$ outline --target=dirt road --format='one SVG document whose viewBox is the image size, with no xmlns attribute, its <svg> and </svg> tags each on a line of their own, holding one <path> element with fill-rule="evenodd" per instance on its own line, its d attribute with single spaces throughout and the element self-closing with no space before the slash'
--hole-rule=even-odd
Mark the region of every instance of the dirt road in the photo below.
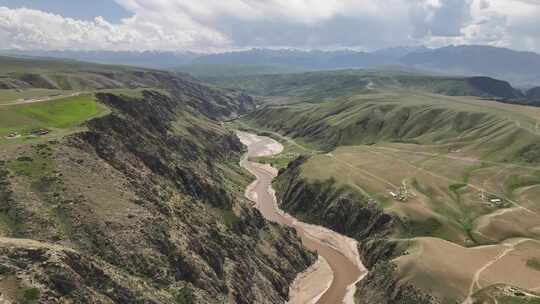
<svg viewBox="0 0 540 304">
<path fill-rule="evenodd" d="M 295 283 L 295 288 L 291 290 L 291 299 L 289 303 L 300 304 L 314 303 L 323 304 L 352 303 L 352 297 L 354 293 L 354 284 L 367 273 L 359 258 L 356 241 L 325 228 L 300 222 L 291 216 L 279 209 L 272 187 L 272 180 L 277 176 L 277 171 L 272 167 L 248 161 L 246 156 L 240 164 L 257 178 L 246 190 L 246 196 L 253 201 L 266 219 L 277 223 L 295 228 L 305 247 L 313 251 L 317 251 L 322 258 L 318 262 L 327 263 L 331 271 L 328 271 L 328 267 L 316 267 L 309 271 L 320 271 L 315 274 L 304 274 Z M 253 157 L 260 156 L 268 156 L 280 153 L 283 148 L 279 143 L 272 139 L 238 131 L 238 137 L 248 148 L 247 156 Z"/>
<path fill-rule="evenodd" d="M 22 99 L 15 101 L 7 103 L 0 104 L 0 106 L 8 106 L 19 105 L 37 103 L 53 100 L 65 98 L 78 96 L 84 93 L 82 92 L 76 92 L 71 94 L 63 95 L 47 96 L 43 97 L 37 97 L 26 99 Z"/>
</svg>

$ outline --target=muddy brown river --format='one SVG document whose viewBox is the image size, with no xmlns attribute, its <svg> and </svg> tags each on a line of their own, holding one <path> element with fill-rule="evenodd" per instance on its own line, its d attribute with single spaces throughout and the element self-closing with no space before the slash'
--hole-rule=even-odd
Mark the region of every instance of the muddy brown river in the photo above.
<svg viewBox="0 0 540 304">
<path fill-rule="evenodd" d="M 356 241 L 325 228 L 300 222 L 290 215 L 283 212 L 278 206 L 272 185 L 272 181 L 277 175 L 277 170 L 269 166 L 249 161 L 247 157 L 268 156 L 279 154 L 283 149 L 282 145 L 271 138 L 238 131 L 237 135 L 248 148 L 248 152 L 240 164 L 257 178 L 246 190 L 246 196 L 253 201 L 258 209 L 267 220 L 294 228 L 297 232 L 306 248 L 319 254 L 319 262 L 298 277 L 291 289 L 289 304 L 322 304 L 353 303 L 354 285 L 367 273 L 359 258 Z"/>
</svg>

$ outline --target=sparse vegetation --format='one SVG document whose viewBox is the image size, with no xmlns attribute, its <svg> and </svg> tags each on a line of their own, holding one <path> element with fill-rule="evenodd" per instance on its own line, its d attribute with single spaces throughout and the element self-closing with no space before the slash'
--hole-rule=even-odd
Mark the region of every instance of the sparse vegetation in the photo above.
<svg viewBox="0 0 540 304">
<path fill-rule="evenodd" d="M 497 299 L 497 302 L 501 304 L 540 304 L 540 298 L 523 297 L 511 296 L 501 296 L 501 297 Z"/>
<path fill-rule="evenodd" d="M 540 184 L 540 171 L 534 171 L 529 175 L 511 175 L 506 179 L 504 181 L 504 185 L 505 195 L 510 198 L 515 198 L 515 191 L 521 188 Z"/>
<path fill-rule="evenodd" d="M 438 230 L 441 229 L 442 225 L 440 221 L 434 218 L 429 218 L 422 221 L 406 221 L 403 223 L 404 231 L 402 235 L 403 237 L 407 237 L 412 238 L 418 236 L 438 236 Z"/>
<path fill-rule="evenodd" d="M 449 190 L 455 193 L 456 193 L 461 190 L 467 186 L 467 184 L 462 183 L 458 183 L 456 184 L 452 184 L 449 186 Z"/>
<path fill-rule="evenodd" d="M 193 293 L 191 289 L 187 287 L 185 287 L 181 289 L 176 293 L 175 300 L 177 304 L 193 304 L 194 302 L 194 298 Z"/>
<path fill-rule="evenodd" d="M 229 228 L 234 228 L 234 227 L 240 220 L 240 218 L 231 210 L 224 210 L 223 213 L 223 218 L 225 225 Z"/>
<path fill-rule="evenodd" d="M 30 99 L 40 97 L 40 98 L 45 97 L 52 97 L 60 95 L 65 95 L 73 93 L 73 91 L 67 90 L 62 90 L 40 89 L 9 89 L 1 90 L 0 88 L 0 105 L 15 102 L 20 99 Z"/>
<path fill-rule="evenodd" d="M 531 258 L 527 260 L 527 266 L 534 269 L 538 271 L 540 271 L 540 257 L 536 258 Z"/>
<path fill-rule="evenodd" d="M 29 304 L 34 303 L 38 301 L 40 297 L 40 292 L 38 288 L 23 288 L 21 291 L 21 300 L 22 304 Z"/>
</svg>

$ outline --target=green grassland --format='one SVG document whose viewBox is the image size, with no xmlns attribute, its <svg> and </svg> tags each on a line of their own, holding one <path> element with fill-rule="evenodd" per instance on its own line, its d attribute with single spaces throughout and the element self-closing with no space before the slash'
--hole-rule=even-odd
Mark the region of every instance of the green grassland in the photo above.
<svg viewBox="0 0 540 304">
<path fill-rule="evenodd" d="M 189 65 L 185 65 L 177 68 L 177 71 L 190 74 L 200 79 L 211 82 L 218 81 L 221 79 L 228 77 L 239 77 L 259 75 L 280 74 L 299 72 L 302 72 L 301 68 L 290 67 L 286 66 L 254 65 L 228 64 L 193 64 Z"/>
<path fill-rule="evenodd" d="M 271 96 L 289 96 L 304 97 L 308 100 L 320 101 L 323 98 L 348 94 L 365 92 L 369 81 L 362 72 L 360 75 L 355 72 L 348 73 L 342 72 L 309 72 L 311 73 L 295 74 L 261 75 L 252 75 L 248 77 L 226 77 L 213 80 L 214 84 L 226 87 L 242 90 L 254 95 Z"/>
<path fill-rule="evenodd" d="M 91 69 L 96 70 L 107 71 L 123 69 L 127 70 L 131 68 L 120 66 L 105 65 L 82 62 L 73 60 L 51 59 L 39 59 L 8 56 L 0 56 L 0 65 L 2 68 L 2 73 L 25 73 L 29 72 L 36 73 L 46 73 L 52 71 L 91 70 Z"/>
<path fill-rule="evenodd" d="M 470 97 L 452 97 L 421 92 L 404 90 L 400 92 L 392 91 L 344 97 L 318 104 L 302 103 L 291 105 L 269 105 L 244 117 L 244 121 L 252 125 L 273 130 L 303 141 L 323 150 L 330 150 L 338 146 L 345 145 L 371 144 L 384 141 L 413 143 L 428 145 L 436 144 L 445 149 L 465 150 L 484 159 L 502 161 L 536 162 L 540 160 L 536 147 L 540 144 L 540 135 L 538 131 L 538 121 L 540 113 L 537 108 L 527 108 L 481 100 Z"/>
<path fill-rule="evenodd" d="M 314 182 L 334 180 L 337 187 L 346 186 L 372 198 L 379 202 L 386 211 L 397 215 L 402 219 L 398 237 L 407 237 L 430 236 L 437 237 L 466 246 L 495 243 L 509 237 L 519 236 L 540 239 L 540 235 L 528 231 L 538 225 L 540 206 L 527 198 L 539 194 L 540 180 L 533 182 L 530 176 L 538 176 L 540 169 L 531 168 L 493 162 L 482 166 L 482 161 L 469 158 L 454 152 L 433 152 L 438 148 L 399 143 L 381 143 L 376 145 L 342 146 L 328 153 L 315 155 L 302 165 L 302 178 Z M 491 226 L 481 227 L 479 219 L 499 210 L 521 206 L 532 210 L 528 220 L 509 226 L 497 225 L 495 232 Z M 515 187 L 510 194 L 505 186 L 517 176 L 532 182 Z M 407 186 L 409 198 L 405 201 L 399 201 L 391 196 L 391 192 L 398 193 L 403 184 Z M 501 199 L 501 203 L 491 203 L 490 199 Z"/>
<path fill-rule="evenodd" d="M 5 141 L 4 137 L 12 132 L 16 132 L 22 135 L 37 129 L 66 129 L 78 126 L 86 120 L 105 114 L 108 111 L 106 107 L 96 102 L 93 94 L 82 95 L 43 102 L 28 104 L 12 105 L 0 107 L 0 136 L 2 136 L 2 141 Z"/>
<path fill-rule="evenodd" d="M 144 87 L 149 88 L 160 87 L 160 81 L 149 74 L 156 73 L 167 73 L 148 69 L 119 66 L 95 64 L 75 61 L 19 58 L 0 56 L 0 92 L 0 102 L 7 100 L 31 97 L 36 97 L 38 91 L 34 94 L 31 90 L 48 90 L 45 95 L 54 94 L 59 90 L 64 91 L 91 91 L 99 89 L 131 89 Z M 17 94 L 17 90 L 25 90 L 25 94 Z"/>
<path fill-rule="evenodd" d="M 516 95 L 516 91 L 506 83 L 491 79 L 480 79 L 460 77 L 435 76 L 403 71 L 367 70 L 340 70 L 332 71 L 263 75 L 217 77 L 208 80 L 217 85 L 242 90 L 254 95 L 269 96 L 287 96 L 302 97 L 305 101 L 318 102 L 339 97 L 350 96 L 376 91 L 400 90 L 405 89 L 452 96 L 505 97 Z"/>
<path fill-rule="evenodd" d="M 9 89 L 4 90 L 0 90 L 0 105 L 3 104 L 12 103 L 17 101 L 21 99 L 27 99 L 48 97 L 52 97 L 61 95 L 65 95 L 69 94 L 74 93 L 74 91 L 66 90 L 61 90 L 39 89 L 27 89 L 23 90 Z"/>
<path fill-rule="evenodd" d="M 348 186 L 380 202 L 380 206 L 402 218 L 399 237 L 435 236 L 466 246 L 494 243 L 510 237 L 522 236 L 540 239 L 540 234 L 526 232 L 535 228 L 534 222 L 540 222 L 540 216 L 536 212 L 540 207 L 534 200 L 540 185 L 540 134 L 539 129 L 540 109 L 492 102 L 474 97 L 449 96 L 430 93 L 420 89 L 383 89 L 379 86 L 378 90 L 363 94 L 340 95 L 319 103 L 313 102 L 279 105 L 267 105 L 243 117 L 241 122 L 256 128 L 277 132 L 324 153 L 315 156 L 302 166 L 303 178 L 315 181 L 335 180 L 341 186 Z M 504 208 L 522 208 L 534 211 L 527 216 L 522 226 L 497 223 L 503 220 L 510 221 L 518 215 L 510 212 L 501 217 L 489 218 L 488 215 Z M 404 183 L 412 194 L 408 202 L 402 203 L 392 199 L 390 192 L 397 193 Z M 267 161 L 283 168 L 290 160 L 278 155 Z M 489 202 L 501 198 L 497 205 Z"/>
<path fill-rule="evenodd" d="M 294 96 L 295 103 L 267 104 L 240 119 L 242 123 L 258 130 L 270 130 L 317 151 L 299 167 L 300 179 L 312 185 L 331 182 L 336 189 L 346 188 L 373 199 L 386 212 L 398 218 L 391 238 L 398 240 L 423 239 L 423 251 L 436 253 L 404 255 L 395 260 L 403 267 L 398 270 L 404 281 L 410 280 L 428 292 L 436 290 L 451 303 L 461 302 L 468 292 L 474 272 L 507 247 L 500 244 L 512 238 L 540 239 L 540 205 L 537 199 L 540 194 L 540 109 L 485 100 L 485 88 L 473 86 L 467 79 L 372 72 L 339 71 L 333 72 L 248 77 L 238 77 L 227 80 L 232 86 L 265 96 Z M 528 258 L 540 255 L 538 248 L 518 247 L 482 274 L 482 288 L 497 281 L 504 267 L 514 267 L 519 274 L 507 281 L 521 284 L 535 272 Z M 535 303 L 536 298 L 500 294 L 497 303 Z M 281 167 L 290 161 L 278 155 L 265 161 Z M 408 196 L 403 201 L 391 194 L 401 193 L 404 187 Z M 448 254 L 439 246 L 448 247 Z M 291 148 L 285 145 L 285 154 Z"/>
<path fill-rule="evenodd" d="M 68 134 L 76 127 L 87 120 L 106 113 L 105 107 L 94 100 L 95 93 L 107 93 L 127 97 L 123 100 L 137 100 L 143 98 L 143 92 L 149 90 L 171 97 L 197 108 L 203 103 L 205 114 L 218 116 L 223 115 L 232 117 L 237 109 L 230 107 L 234 104 L 238 109 L 250 106 L 250 98 L 241 99 L 235 91 L 206 87 L 187 75 L 181 75 L 171 72 L 123 66 L 102 65 L 75 61 L 20 58 L 0 56 L 0 143 L 20 143 L 29 138 L 27 132 L 37 129 L 49 129 L 54 136 L 42 136 L 48 138 Z M 10 140 L 5 137 L 14 131 L 22 136 Z M 205 89 L 204 97 L 199 93 Z"/>
<path fill-rule="evenodd" d="M 175 78 L 171 73 L 139 68 L 96 64 L 66 60 L 38 59 L 20 58 L 0 56 L 0 143 L 19 143 L 28 139 L 28 132 L 39 129 L 46 129 L 53 132 L 47 138 L 67 134 L 87 120 L 107 113 L 106 107 L 96 101 L 94 95 L 99 92 L 124 96 L 134 99 L 142 99 L 144 90 L 154 90 L 166 95 L 171 95 L 164 87 L 160 78 L 169 79 Z M 13 132 L 19 133 L 20 137 L 7 140 L 6 136 Z"/>
</svg>

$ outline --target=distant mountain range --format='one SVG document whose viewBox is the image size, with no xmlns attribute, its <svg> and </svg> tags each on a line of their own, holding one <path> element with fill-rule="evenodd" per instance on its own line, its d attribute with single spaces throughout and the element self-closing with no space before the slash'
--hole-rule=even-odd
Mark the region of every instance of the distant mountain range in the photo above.
<svg viewBox="0 0 540 304">
<path fill-rule="evenodd" d="M 182 65 L 190 64 L 195 59 L 202 55 L 190 52 L 170 52 L 148 51 L 143 52 L 133 51 L 31 51 L 5 50 L 0 52 L 0 55 L 5 55 L 45 59 L 68 59 L 89 62 L 104 64 L 123 65 L 136 66 L 148 68 L 165 69 L 170 69 Z"/>
<path fill-rule="evenodd" d="M 532 86 L 540 84 L 540 55 L 536 53 L 515 51 L 510 49 L 485 46 L 451 46 L 420 52 L 413 52 L 406 55 L 399 59 L 399 63 L 407 66 L 411 66 L 432 71 L 444 72 L 451 74 L 474 75 L 484 75 L 507 80 L 517 85 L 528 86 Z"/>
<path fill-rule="evenodd" d="M 234 73 L 239 73 L 237 66 L 249 67 L 247 73 L 255 72 L 254 65 L 266 71 L 305 71 L 356 68 L 373 68 L 387 66 L 398 66 L 442 74 L 466 76 L 488 76 L 506 80 L 517 86 L 528 88 L 540 85 L 540 55 L 532 52 L 524 52 L 488 46 L 469 45 L 471 46 L 450 46 L 434 49 L 423 47 L 397 47 L 368 52 L 350 50 L 328 51 L 306 51 L 290 49 L 273 50 L 269 49 L 259 49 L 211 54 L 201 54 L 189 52 L 121 52 L 97 51 L 3 51 L 2 54 L 14 54 L 22 56 L 64 58 L 101 63 L 131 65 L 154 68 L 167 69 L 177 68 L 182 71 L 199 73 L 202 71 L 209 72 L 212 66 L 220 66 L 220 74 L 225 74 L 228 69 L 236 66 Z M 200 66 L 207 67 L 202 70 Z"/>
</svg>

